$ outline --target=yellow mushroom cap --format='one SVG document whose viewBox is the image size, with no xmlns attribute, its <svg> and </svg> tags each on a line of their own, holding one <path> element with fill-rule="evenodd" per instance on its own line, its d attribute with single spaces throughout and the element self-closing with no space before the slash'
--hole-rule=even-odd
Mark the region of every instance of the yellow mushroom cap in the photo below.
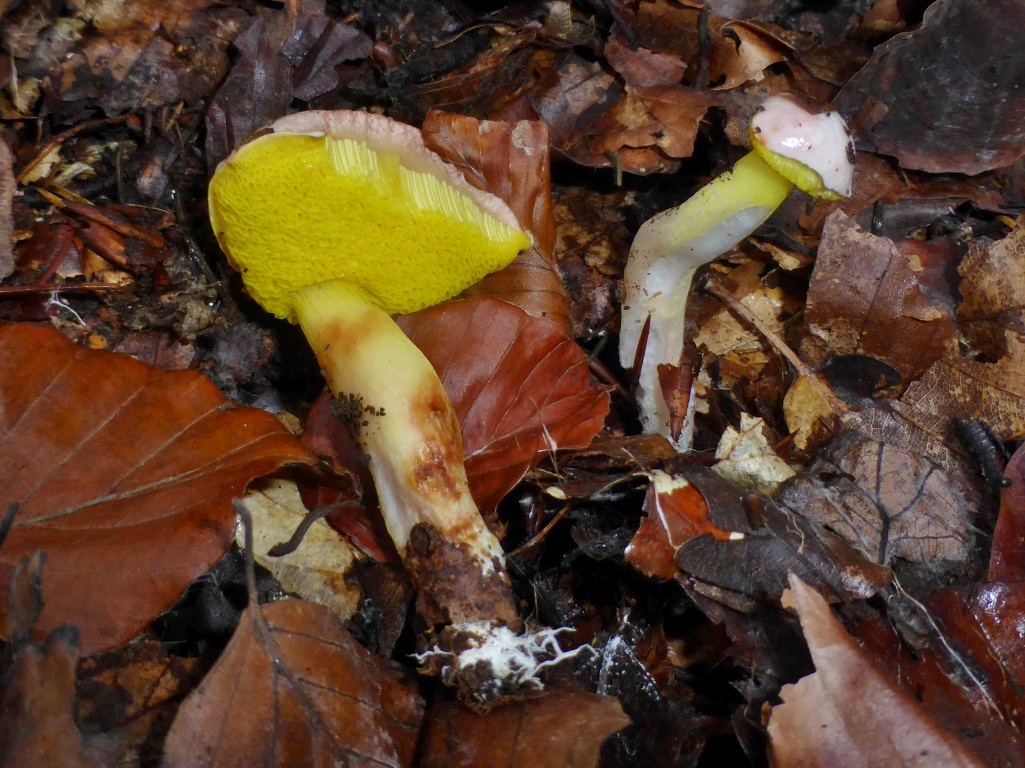
<svg viewBox="0 0 1025 768">
<path fill-rule="evenodd" d="M 750 124 L 750 136 L 753 148 L 771 168 L 811 196 L 837 200 L 850 195 L 853 181 L 854 145 L 844 120 L 837 112 L 814 113 L 792 97 L 778 95 L 767 98 L 753 115 Z"/>
<path fill-rule="evenodd" d="M 299 290 L 329 280 L 343 280 L 358 288 L 389 314 L 411 312 L 443 301 L 511 262 L 531 241 L 501 199 L 470 186 L 456 170 L 425 147 L 419 130 L 376 114 L 345 111 L 311 111 L 285 117 L 270 126 L 270 132 L 242 146 L 219 165 L 209 185 L 209 210 L 214 233 L 233 267 L 241 273 L 251 295 L 273 315 L 295 321 L 291 298 Z"/>
</svg>

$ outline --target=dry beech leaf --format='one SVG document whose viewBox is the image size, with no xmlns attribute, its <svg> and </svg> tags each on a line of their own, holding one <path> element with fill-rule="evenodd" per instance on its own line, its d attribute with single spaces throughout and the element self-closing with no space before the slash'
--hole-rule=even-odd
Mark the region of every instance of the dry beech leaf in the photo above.
<svg viewBox="0 0 1025 768">
<path fill-rule="evenodd" d="M 67 621 L 80 627 L 83 652 L 89 654 L 125 643 L 179 597 L 187 585 L 221 557 L 232 541 L 235 516 L 230 503 L 252 478 L 267 474 L 290 462 L 312 463 L 313 457 L 268 412 L 233 405 L 200 373 L 159 371 L 122 355 L 81 349 L 53 330 L 11 325 L 0 328 L 0 435 L 0 510 L 15 502 L 19 507 L 12 530 L 0 551 L 0 607 L 6 621 L 6 589 L 14 563 L 25 553 L 43 548 L 49 557 L 44 575 L 45 607 L 37 628 L 42 634 Z"/>
<path fill-rule="evenodd" d="M 1016 440 L 1025 436 L 1025 338 L 1009 331 L 1005 335 L 1006 354 L 994 363 L 977 362 L 952 354 L 937 361 L 922 376 L 907 389 L 900 401 L 913 411 L 912 417 L 919 428 L 938 439 L 949 440 L 952 418 L 976 419 L 986 423 L 1001 440 Z"/>
<path fill-rule="evenodd" d="M 732 21 L 721 25 L 710 34 L 709 69 L 709 78 L 716 88 L 723 90 L 735 88 L 749 81 L 761 81 L 765 69 L 772 65 L 787 60 L 786 46 L 758 26 L 744 21 Z"/>
<path fill-rule="evenodd" d="M 46 557 L 37 551 L 30 557 L 23 558 L 16 569 L 10 587 L 10 600 L 18 609 L 12 612 L 12 641 L 3 657 L 10 660 L 10 667 L 1 670 L 0 713 L 0 768 L 22 768 L 26 766 L 60 766 L 64 768 L 100 768 L 117 763 L 113 741 L 101 736 L 84 736 L 75 720 L 76 666 L 79 659 L 78 632 L 73 626 L 63 626 L 52 632 L 40 647 L 28 641 L 41 603 L 41 571 Z"/>
<path fill-rule="evenodd" d="M 962 330 L 971 343 L 992 359 L 999 359 L 1005 352 L 1004 331 L 1012 331 L 1025 338 L 1025 219 L 1019 219 L 1017 228 L 999 242 L 972 245 L 957 269 L 962 278 L 959 288 L 962 298 L 957 314 Z"/>
<path fill-rule="evenodd" d="M 511 265 L 487 277 L 463 293 L 463 297 L 493 297 L 517 305 L 532 315 L 548 318 L 569 332 L 571 324 L 568 300 L 555 266 L 554 251 L 556 232 L 551 199 L 549 142 L 547 128 L 540 121 L 519 121 L 514 124 L 479 120 L 432 110 L 421 128 L 428 147 L 461 169 L 468 182 L 503 199 L 515 214 L 520 225 L 532 233 L 535 247 L 522 253 Z"/>
<path fill-rule="evenodd" d="M 1025 6 L 1013 0 L 980 3 L 973 0 L 942 0 L 929 6 L 919 28 L 896 36 L 874 49 L 870 62 L 845 84 L 833 103 L 856 129 L 859 148 L 896 157 L 903 167 L 937 173 L 952 172 L 972 175 L 1011 164 L 1025 152 L 1025 94 L 1019 86 L 1025 79 L 1025 59 L 1019 55 L 1021 29 L 1025 27 Z"/>
<path fill-rule="evenodd" d="M 884 361 L 900 372 L 906 384 L 944 354 L 957 349 L 957 334 L 954 322 L 954 304 L 942 276 L 947 264 L 929 262 L 929 252 L 913 243 L 899 244 L 860 230 L 854 220 L 837 209 L 826 220 L 809 289 L 801 356 L 812 366 L 817 366 L 834 356 L 862 354 Z"/>
<path fill-rule="evenodd" d="M 452 401 L 462 428 L 468 478 L 473 495 L 481 509 L 490 511 L 540 457 L 551 450 L 586 447 L 601 428 L 609 407 L 609 393 L 591 384 L 586 354 L 552 322 L 529 315 L 513 305 L 492 299 L 451 302 L 397 319 L 399 324 L 435 367 Z"/>
<path fill-rule="evenodd" d="M 374 656 L 356 642 L 327 608 L 303 601 L 288 600 L 247 609 L 230 643 L 199 687 L 183 703 L 165 743 L 164 768 L 200 767 L 220 768 L 268 765 L 323 767 L 342 765 L 411 766 L 423 712 L 423 702 L 394 664 Z"/>
<path fill-rule="evenodd" d="M 606 737 L 630 724 L 617 698 L 574 689 L 552 688 L 539 698 L 512 703 L 492 710 L 482 717 L 453 700 L 445 700 L 432 707 L 420 765 L 424 768 L 449 768 L 454 765 L 463 768 L 592 768 L 597 765 L 601 746 Z"/>
<path fill-rule="evenodd" d="M 982 768 L 982 764 L 954 736 L 941 730 L 913 699 L 873 665 L 864 652 L 832 614 L 826 601 L 813 589 L 792 574 L 789 589 L 784 595 L 784 606 L 796 609 L 817 671 L 780 691 L 781 704 L 772 709 L 768 725 L 773 764 L 779 768 L 832 768 L 843 765 L 885 766 L 889 768 Z"/>
<path fill-rule="evenodd" d="M 253 550 L 256 561 L 271 572 L 287 592 L 329 608 L 342 620 L 348 620 L 358 609 L 361 595 L 346 579 L 359 557 L 354 548 L 322 519 L 314 522 L 305 533 L 301 543 L 293 552 L 280 556 L 267 556 L 268 550 L 280 543 L 287 542 L 309 513 L 302 501 L 295 483 L 290 480 L 276 479 L 258 485 L 242 501 L 253 521 Z M 239 545 L 244 546 L 241 528 L 236 536 Z"/>
<path fill-rule="evenodd" d="M 119 767 L 154 765 L 154 752 L 163 739 L 181 702 L 199 683 L 212 662 L 204 657 L 184 657 L 170 654 L 163 644 L 148 635 L 108 653 L 84 658 L 79 664 L 76 720 L 85 732 L 115 731 L 120 746 Z"/>
<path fill-rule="evenodd" d="M 771 432 L 763 420 L 742 412 L 740 430 L 730 427 L 725 430 L 716 449 L 714 471 L 731 481 L 739 487 L 770 496 L 775 494 L 779 485 L 795 475 L 794 471 L 775 451 L 769 441 Z"/>
<path fill-rule="evenodd" d="M 900 558 L 939 572 L 949 568 L 957 570 L 966 562 L 974 539 L 968 513 L 973 507 L 948 474 L 924 456 L 893 443 L 871 439 L 853 432 L 845 432 L 822 451 L 808 470 L 785 485 L 780 494 L 783 503 L 827 527 L 867 557 L 881 564 L 888 564 L 895 558 Z"/>
</svg>

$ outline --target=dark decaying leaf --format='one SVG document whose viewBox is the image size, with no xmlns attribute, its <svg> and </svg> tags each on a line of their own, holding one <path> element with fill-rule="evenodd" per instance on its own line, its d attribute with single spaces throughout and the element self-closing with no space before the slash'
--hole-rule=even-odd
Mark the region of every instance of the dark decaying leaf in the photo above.
<svg viewBox="0 0 1025 768">
<path fill-rule="evenodd" d="M 768 727 L 774 766 L 781 768 L 832 768 L 839 765 L 872 765 L 900 767 L 982 768 L 983 764 L 954 737 L 937 726 L 917 702 L 876 667 L 831 612 L 824 598 L 794 575 L 783 604 L 796 609 L 817 671 L 793 685 L 784 686 L 780 694 L 783 703 L 772 709 Z"/>
<path fill-rule="evenodd" d="M 529 315 L 513 305 L 493 299 L 455 301 L 400 318 L 398 322 L 436 369 L 452 401 L 462 427 L 468 477 L 474 498 L 482 509 L 490 511 L 542 456 L 553 450 L 586 447 L 601 428 L 609 407 L 608 393 L 591 384 L 586 354 L 552 322 Z"/>
<path fill-rule="evenodd" d="M 834 534 L 818 523 L 762 497 L 748 496 L 714 472 L 692 468 L 687 475 L 705 497 L 711 520 L 720 530 L 734 532 L 726 539 L 707 534 L 688 540 L 676 549 L 675 561 L 680 571 L 679 578 L 688 578 L 750 597 L 777 601 L 787 585 L 788 573 L 794 573 L 834 597 L 847 600 L 869 597 L 890 582 L 890 570 L 867 559 Z"/>
<path fill-rule="evenodd" d="M 568 333 L 571 327 L 570 312 L 566 293 L 555 267 L 554 251 L 556 231 L 552 208 L 548 132 L 543 123 L 535 121 L 519 121 L 514 124 L 479 120 L 432 110 L 422 126 L 425 143 L 432 150 L 461 169 L 468 182 L 478 188 L 498 196 L 508 204 L 522 227 L 531 232 L 535 247 L 524 252 L 508 267 L 486 277 L 463 293 L 463 297 L 493 297 L 516 305 L 533 315 L 546 318 L 558 324 Z"/>
<path fill-rule="evenodd" d="M 89 653 L 123 644 L 174 602 L 194 578 L 209 568 L 229 548 L 235 522 L 230 500 L 242 494 L 248 481 L 292 462 L 312 463 L 313 457 L 268 412 L 232 405 L 205 377 L 193 372 L 161 372 L 127 357 L 79 348 L 55 331 L 26 326 L 0 326 L 0 443 L 0 509 L 19 504 L 14 526 L 0 551 L 0 610 L 6 619 L 6 589 L 15 563 L 23 554 L 42 548 L 49 559 L 44 578 L 45 607 L 37 628 L 42 634 L 67 621 L 81 630 L 83 651 Z"/>
<path fill-rule="evenodd" d="M 1020 86 L 1025 80 L 1025 56 L 1021 55 L 1020 30 L 1025 28 L 1025 6 L 1015 0 L 998 0 L 982 3 L 971 0 L 940 0 L 929 7 L 919 29 L 897 36 L 876 48 L 869 63 L 842 88 L 834 103 L 854 128 L 859 148 L 895 156 L 903 167 L 938 173 L 949 172 L 972 174 L 1009 165 L 1025 153 L 1025 93 Z"/>
<path fill-rule="evenodd" d="M 206 149 L 207 160 L 211 170 L 234 148 L 254 132 L 286 114 L 293 99 L 310 100 L 337 87 L 344 78 L 338 67 L 346 61 L 368 57 L 372 44 L 370 38 L 361 31 L 320 14 L 302 14 L 294 17 L 277 9 L 263 9 L 234 40 L 239 56 L 206 113 L 207 138 Z"/>
<path fill-rule="evenodd" d="M 591 768 L 597 764 L 602 742 L 611 734 L 627 726 L 629 722 L 616 697 L 599 695 L 576 689 L 553 688 L 539 698 L 512 703 L 492 710 L 484 716 L 476 714 L 454 700 L 443 700 L 432 706 L 420 765 L 426 768 L 448 768 L 455 765 L 464 768 Z"/>
<path fill-rule="evenodd" d="M 60 766 L 68 768 L 100 768 L 116 764 L 114 742 L 103 736 L 84 737 L 75 720 L 75 671 L 79 656 L 78 633 L 74 627 L 65 625 L 53 631 L 41 646 L 28 641 L 33 630 L 32 626 L 41 609 L 41 572 L 46 558 L 39 552 L 22 559 L 15 571 L 10 587 L 10 602 L 18 608 L 12 612 L 12 621 L 20 622 L 11 628 L 12 640 L 3 653 L 4 666 L 0 670 L 0 768 L 21 768 L 25 766 Z"/>
<path fill-rule="evenodd" d="M 289 600 L 248 609 L 230 643 L 210 673 L 182 705 L 166 741 L 164 768 L 290 765 L 318 768 L 341 765 L 410 767 L 423 714 L 423 702 L 398 669 L 360 646 L 328 609 L 308 602 Z"/>
<path fill-rule="evenodd" d="M 832 357 L 843 355 L 865 355 L 885 362 L 900 372 L 904 383 L 910 381 L 943 355 L 957 349 L 957 334 L 954 321 L 954 302 L 943 278 L 950 265 L 919 241 L 895 242 L 860 230 L 855 222 L 838 209 L 826 219 L 809 288 L 801 355 L 810 365 L 819 366 Z"/>
</svg>

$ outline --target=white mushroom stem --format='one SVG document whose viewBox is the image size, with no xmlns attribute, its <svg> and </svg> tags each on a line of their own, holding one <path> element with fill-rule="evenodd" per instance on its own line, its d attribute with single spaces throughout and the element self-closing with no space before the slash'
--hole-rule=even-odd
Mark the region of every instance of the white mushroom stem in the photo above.
<svg viewBox="0 0 1025 768">
<path fill-rule="evenodd" d="M 679 207 L 660 213 L 643 224 L 634 239 L 624 275 L 624 295 L 620 339 L 620 363 L 626 368 L 634 368 L 640 339 L 646 323 L 649 328 L 638 377 L 637 399 L 644 432 L 666 435 L 680 452 L 689 450 L 692 442 L 694 390 L 681 432 L 675 439 L 670 430 L 670 413 L 659 383 L 657 368 L 660 364 L 679 365 L 683 351 L 685 308 L 695 270 L 734 247 L 764 222 L 787 197 L 795 185 L 813 196 L 834 199 L 850 195 L 853 176 L 854 145 L 843 119 L 836 112 L 817 114 L 792 97 L 774 96 L 766 99 L 751 118 L 750 135 L 754 151 L 741 159 L 731 171 L 715 179 Z"/>
<path fill-rule="evenodd" d="M 332 394 L 349 400 L 361 409 L 359 439 L 369 461 L 385 523 L 398 550 L 404 557 L 411 530 L 419 523 L 429 524 L 448 540 L 466 546 L 479 563 L 485 576 L 497 570 L 504 579 L 504 556 L 500 543 L 484 522 L 468 489 L 459 423 L 445 391 L 431 364 L 384 310 L 379 309 L 357 289 L 337 280 L 311 286 L 295 294 L 293 305 L 300 324 L 323 370 Z"/>
<path fill-rule="evenodd" d="M 644 432 L 665 435 L 681 451 L 689 450 L 693 434 L 692 408 L 678 438 L 673 440 L 670 430 L 670 413 L 660 386 L 657 371 L 658 364 L 679 365 L 683 351 L 685 309 L 693 277 L 698 268 L 729 250 L 759 227 L 790 194 L 793 184 L 767 165 L 756 153 L 751 152 L 736 163 L 732 170 L 716 178 L 679 207 L 659 213 L 641 226 L 634 239 L 624 275 L 624 295 L 620 335 L 620 361 L 625 368 L 633 368 L 643 327 L 650 320 L 644 355 L 637 377 L 636 395 Z"/>
</svg>

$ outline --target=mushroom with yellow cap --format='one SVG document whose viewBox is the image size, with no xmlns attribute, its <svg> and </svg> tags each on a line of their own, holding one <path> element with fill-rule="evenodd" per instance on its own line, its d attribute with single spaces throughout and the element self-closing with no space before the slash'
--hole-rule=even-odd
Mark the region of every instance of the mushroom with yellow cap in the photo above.
<svg viewBox="0 0 1025 768">
<path fill-rule="evenodd" d="M 379 115 L 349 111 L 308 111 L 279 119 L 262 135 L 240 147 L 217 167 L 209 185 L 209 211 L 214 233 L 233 267 L 240 272 L 250 294 L 268 311 L 301 326 L 318 359 L 333 394 L 361 412 L 358 440 L 368 457 L 386 526 L 432 613 L 428 622 L 463 624 L 486 621 L 516 629 L 520 622 L 506 574 L 501 546 L 480 515 L 468 489 L 458 419 L 432 366 L 392 320 L 391 315 L 411 312 L 446 300 L 511 261 L 532 242 L 503 201 L 468 184 L 459 172 L 425 147 L 419 130 Z M 445 575 L 440 579 L 426 560 L 443 549 Z"/>
<path fill-rule="evenodd" d="M 729 250 L 760 226 L 790 194 L 795 185 L 812 196 L 833 200 L 850 195 L 853 177 L 854 146 L 843 119 L 835 112 L 816 114 L 790 96 L 775 96 L 766 99 L 752 117 L 749 130 L 753 151 L 739 160 L 730 171 L 714 179 L 680 206 L 655 215 L 640 227 L 632 244 L 624 275 L 624 290 L 620 335 L 620 363 L 627 369 L 634 365 L 641 338 L 647 328 L 645 347 L 637 375 L 637 400 L 644 432 L 666 435 L 680 451 L 688 450 L 693 440 L 693 396 L 680 434 L 673 435 L 670 428 L 670 412 L 659 383 L 658 365 L 679 365 L 684 346 L 684 314 L 692 279 L 698 268 Z"/>
</svg>

